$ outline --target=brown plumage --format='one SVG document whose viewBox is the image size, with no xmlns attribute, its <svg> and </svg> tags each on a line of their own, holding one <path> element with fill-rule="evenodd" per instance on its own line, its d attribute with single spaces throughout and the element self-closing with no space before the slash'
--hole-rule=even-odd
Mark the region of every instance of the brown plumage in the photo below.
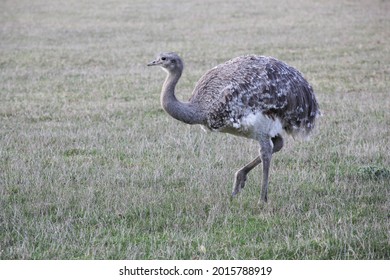
<svg viewBox="0 0 390 280">
<path fill-rule="evenodd" d="M 176 99 L 174 90 L 183 70 L 183 62 L 176 53 L 162 53 L 148 66 L 159 65 L 169 73 L 164 83 L 161 95 L 161 102 L 163 107 L 172 117 L 189 124 L 200 124 L 213 131 L 225 132 L 259 141 L 261 149 L 259 156 L 251 162 L 236 172 L 233 192 L 235 196 L 244 187 L 247 175 L 254 167 L 263 162 L 263 178 L 261 200 L 267 201 L 269 169 L 272 155 L 283 147 L 283 139 L 281 135 L 283 131 L 291 135 L 301 134 L 306 135 L 310 133 L 314 127 L 316 117 L 320 114 L 317 101 L 311 87 L 298 70 L 274 58 L 261 56 L 249 55 L 235 58 L 217 66 L 205 73 L 197 83 L 191 97 L 188 102 L 181 102 Z"/>
</svg>

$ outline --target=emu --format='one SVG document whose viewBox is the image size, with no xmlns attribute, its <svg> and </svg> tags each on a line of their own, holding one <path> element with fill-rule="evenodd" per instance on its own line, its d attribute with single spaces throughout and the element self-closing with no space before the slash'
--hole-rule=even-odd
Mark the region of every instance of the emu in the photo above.
<svg viewBox="0 0 390 280">
<path fill-rule="evenodd" d="M 263 169 L 261 200 L 267 203 L 268 197 L 269 172 L 272 154 L 281 150 L 284 142 L 282 136 L 283 132 L 293 136 L 298 135 L 306 136 L 314 129 L 316 117 L 320 115 L 319 107 L 312 88 L 299 71 L 281 61 L 271 57 L 249 55 L 237 57 L 215 67 L 205 73 L 197 83 L 188 102 L 180 102 L 175 95 L 175 88 L 182 74 L 184 67 L 183 61 L 175 52 L 166 52 L 158 55 L 148 66 L 160 66 L 168 73 L 163 85 L 161 95 L 161 104 L 164 110 L 172 117 L 187 124 L 199 124 L 212 131 L 222 132 L 244 137 L 258 141 L 260 145 L 260 152 L 258 156 L 235 173 L 235 177 L 232 195 L 236 195 L 244 188 L 248 173 L 261 162 Z"/>
</svg>

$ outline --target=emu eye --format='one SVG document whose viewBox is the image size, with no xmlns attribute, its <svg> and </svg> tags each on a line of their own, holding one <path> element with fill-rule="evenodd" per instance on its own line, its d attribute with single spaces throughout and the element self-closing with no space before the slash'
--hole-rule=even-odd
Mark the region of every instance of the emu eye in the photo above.
<svg viewBox="0 0 390 280">
<path fill-rule="evenodd" d="M 165 61 L 166 59 L 166 57 L 162 57 L 161 60 Z"/>
</svg>

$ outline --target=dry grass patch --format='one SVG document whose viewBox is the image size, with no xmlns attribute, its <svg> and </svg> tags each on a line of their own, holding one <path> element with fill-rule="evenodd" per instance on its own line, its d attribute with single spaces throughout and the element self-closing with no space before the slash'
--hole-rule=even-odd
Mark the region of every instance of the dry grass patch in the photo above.
<svg viewBox="0 0 390 280">
<path fill-rule="evenodd" d="M 390 102 L 389 92 L 390 38 L 389 1 L 330 1 L 314 3 L 306 0 L 290 2 L 258 1 L 205 1 L 117 1 L 33 1 L 8 1 L 0 4 L 0 167 L 0 259 L 389 259 L 389 206 L 390 156 L 389 152 Z M 320 121 L 318 132 L 310 142 L 295 142 L 289 138 L 283 151 L 275 155 L 271 169 L 269 204 L 259 205 L 261 169 L 253 170 L 242 194 L 236 199 L 230 200 L 234 172 L 257 154 L 257 143 L 227 135 L 206 134 L 199 129 L 176 122 L 159 109 L 159 92 L 165 74 L 145 68 L 145 64 L 161 51 L 175 51 L 181 54 L 187 65 L 178 87 L 178 96 L 186 100 L 198 78 L 208 69 L 235 56 L 250 53 L 275 56 L 300 69 L 315 88 L 324 117 Z"/>
</svg>

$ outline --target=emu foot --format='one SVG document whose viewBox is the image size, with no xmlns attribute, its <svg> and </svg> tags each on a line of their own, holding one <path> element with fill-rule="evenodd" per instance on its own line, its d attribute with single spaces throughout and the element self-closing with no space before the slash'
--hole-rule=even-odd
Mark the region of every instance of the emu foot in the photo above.
<svg viewBox="0 0 390 280">
<path fill-rule="evenodd" d="M 261 194 L 261 198 L 259 199 L 258 204 L 267 203 L 268 201 L 268 193 L 266 192 L 267 193 L 262 192 Z"/>
<path fill-rule="evenodd" d="M 246 173 L 241 170 L 240 170 L 236 172 L 235 176 L 235 180 L 234 182 L 232 196 L 235 196 L 240 193 L 240 191 L 244 188 L 247 177 L 247 173 Z"/>
</svg>

